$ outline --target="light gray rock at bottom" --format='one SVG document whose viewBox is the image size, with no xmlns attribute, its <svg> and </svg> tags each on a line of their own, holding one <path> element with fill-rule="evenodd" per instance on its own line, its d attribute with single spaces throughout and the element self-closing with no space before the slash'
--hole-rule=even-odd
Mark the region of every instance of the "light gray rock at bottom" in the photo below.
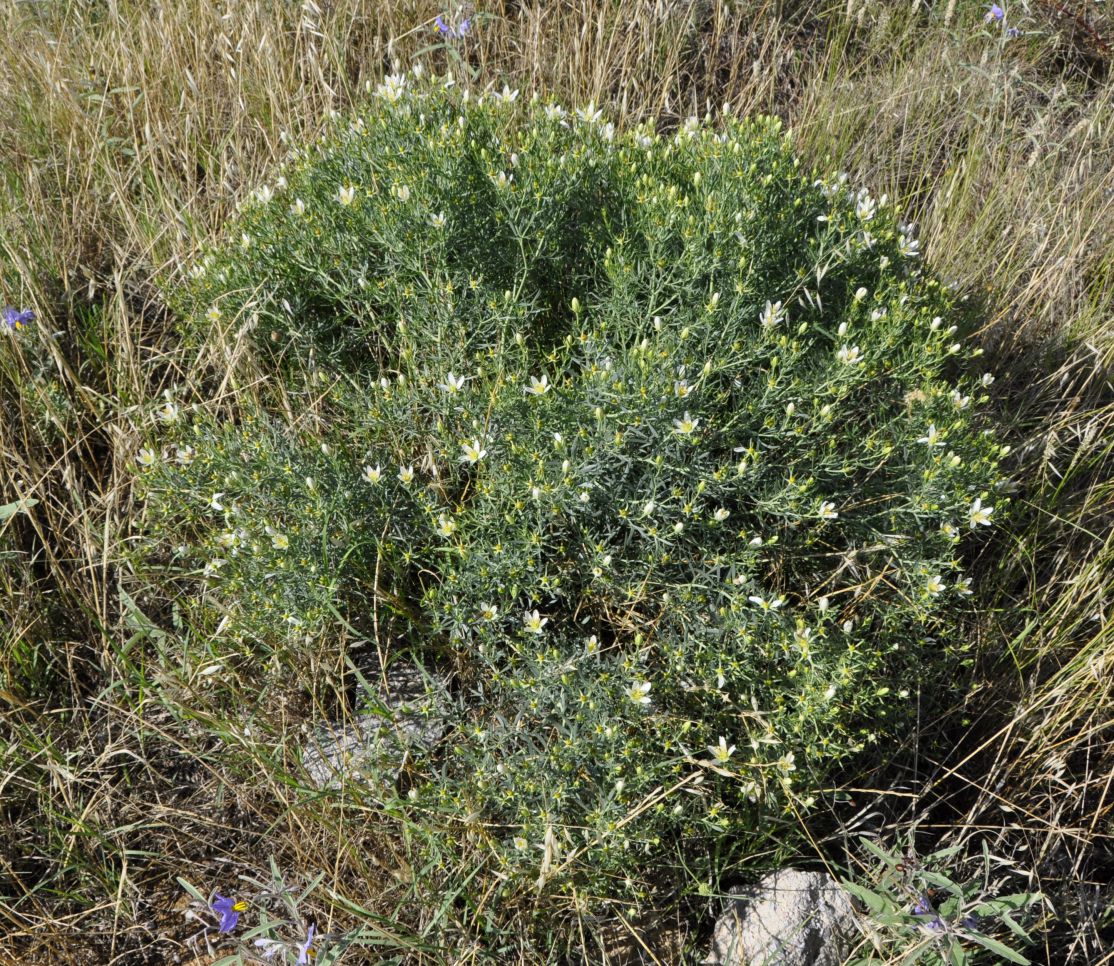
<svg viewBox="0 0 1114 966">
<path fill-rule="evenodd" d="M 710 955 L 704 961 L 704 966 L 841 966 L 855 945 L 858 934 L 855 914 L 848 897 L 831 877 L 822 872 L 782 869 L 768 875 L 756 885 L 734 892 L 732 901 L 716 923 Z"/>
<path fill-rule="evenodd" d="M 365 781 L 375 776 L 388 776 L 395 781 L 410 753 L 431 748 L 446 731 L 445 703 L 447 684 L 444 678 L 424 673 L 414 665 L 396 664 L 387 669 L 385 686 L 376 697 L 382 703 L 378 713 L 364 712 L 348 723 L 317 725 L 301 759 L 310 779 L 321 789 L 340 787 L 343 782 Z"/>
</svg>

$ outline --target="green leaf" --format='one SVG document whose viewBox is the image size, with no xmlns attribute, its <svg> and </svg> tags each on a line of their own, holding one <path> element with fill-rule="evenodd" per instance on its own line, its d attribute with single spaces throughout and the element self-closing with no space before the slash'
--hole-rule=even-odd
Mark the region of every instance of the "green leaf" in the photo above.
<svg viewBox="0 0 1114 966">
<path fill-rule="evenodd" d="M 40 502 L 36 499 L 28 497 L 2 506 L 0 506 L 0 523 L 9 519 L 19 512 L 25 512 Z"/>
<path fill-rule="evenodd" d="M 200 891 L 184 878 L 179 876 L 175 879 L 181 887 L 186 891 L 196 900 L 206 906 L 210 905 L 208 899 L 199 892 Z"/>
<path fill-rule="evenodd" d="M 853 896 L 863 902 L 871 913 L 877 915 L 885 912 L 893 907 L 892 901 L 881 895 L 855 883 L 843 879 L 842 883 L 843 888 Z"/>
<path fill-rule="evenodd" d="M 900 859 L 883 850 L 868 838 L 862 837 L 860 841 L 864 848 L 875 856 L 885 862 L 891 869 L 896 867 L 900 863 Z"/>
<path fill-rule="evenodd" d="M 1008 947 L 999 941 L 984 935 L 972 933 L 969 938 L 1000 957 L 1010 962 L 1020 964 L 1020 966 L 1029 966 L 1030 962 L 1026 957 Z"/>
</svg>

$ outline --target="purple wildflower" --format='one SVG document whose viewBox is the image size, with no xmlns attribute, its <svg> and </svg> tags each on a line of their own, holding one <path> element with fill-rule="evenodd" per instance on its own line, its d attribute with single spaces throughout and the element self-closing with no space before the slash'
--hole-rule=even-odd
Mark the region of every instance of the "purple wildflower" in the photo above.
<svg viewBox="0 0 1114 966">
<path fill-rule="evenodd" d="M 967 929 L 973 931 L 977 930 L 979 922 L 979 917 L 973 913 L 964 917 L 962 921 L 963 926 Z"/>
<path fill-rule="evenodd" d="M 8 325 L 9 329 L 16 330 L 22 329 L 25 325 L 33 320 L 34 314 L 30 309 L 21 311 L 11 306 L 5 306 L 2 311 L 3 320 Z"/>
<path fill-rule="evenodd" d="M 992 3 L 984 19 L 988 22 L 1001 22 L 1004 18 L 1005 14 L 1003 9 L 995 3 Z"/>
<path fill-rule="evenodd" d="M 931 906 L 927 896 L 921 895 L 912 910 L 914 915 L 925 915 L 931 913 Z"/>
<path fill-rule="evenodd" d="M 233 899 L 216 894 L 215 900 L 212 904 L 212 909 L 222 917 L 218 928 L 218 932 L 227 933 L 235 929 L 240 915 L 248 907 L 245 901 L 234 901 Z"/>
<path fill-rule="evenodd" d="M 299 954 L 296 963 L 300 966 L 306 966 L 310 961 L 310 956 L 314 954 L 310 952 L 310 947 L 313 942 L 315 931 L 315 924 L 311 924 L 308 928 L 306 941 L 299 949 Z"/>
<path fill-rule="evenodd" d="M 1015 39 L 1020 36 L 1022 32 L 1018 27 L 1011 26 L 1006 29 L 1006 34 L 1009 39 Z"/>
<path fill-rule="evenodd" d="M 452 39 L 460 39 L 464 37 L 470 27 L 470 19 L 467 18 L 461 21 L 456 27 L 446 24 L 442 16 L 438 15 L 435 19 L 434 26 L 435 31 L 446 35 Z"/>
</svg>

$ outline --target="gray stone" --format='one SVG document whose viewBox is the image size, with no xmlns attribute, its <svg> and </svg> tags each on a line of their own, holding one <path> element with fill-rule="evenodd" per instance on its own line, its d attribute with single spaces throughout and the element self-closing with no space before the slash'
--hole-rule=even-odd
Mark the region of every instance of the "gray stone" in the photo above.
<svg viewBox="0 0 1114 966">
<path fill-rule="evenodd" d="M 782 869 L 767 876 L 755 886 L 733 891 L 732 901 L 716 923 L 711 952 L 704 966 L 842 966 L 855 944 L 858 934 L 855 914 L 848 897 L 831 877 L 822 872 Z"/>
<path fill-rule="evenodd" d="M 302 761 L 310 778 L 318 788 L 337 788 L 346 783 L 388 779 L 394 782 L 412 754 L 431 748 L 447 731 L 447 681 L 439 675 L 432 675 L 411 664 L 398 663 L 389 667 L 372 702 L 374 710 L 363 712 L 350 722 L 318 725 L 303 752 Z"/>
</svg>

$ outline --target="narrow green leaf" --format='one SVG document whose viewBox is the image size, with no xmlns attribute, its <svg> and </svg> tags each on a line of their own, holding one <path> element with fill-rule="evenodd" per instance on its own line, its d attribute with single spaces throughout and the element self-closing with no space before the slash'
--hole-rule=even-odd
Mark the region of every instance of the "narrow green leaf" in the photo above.
<svg viewBox="0 0 1114 966">
<path fill-rule="evenodd" d="M 999 941 L 984 935 L 972 933 L 969 938 L 1000 957 L 1012 963 L 1020 964 L 1020 966 L 1030 966 L 1030 961 L 1023 955 L 1011 949 Z"/>
</svg>

